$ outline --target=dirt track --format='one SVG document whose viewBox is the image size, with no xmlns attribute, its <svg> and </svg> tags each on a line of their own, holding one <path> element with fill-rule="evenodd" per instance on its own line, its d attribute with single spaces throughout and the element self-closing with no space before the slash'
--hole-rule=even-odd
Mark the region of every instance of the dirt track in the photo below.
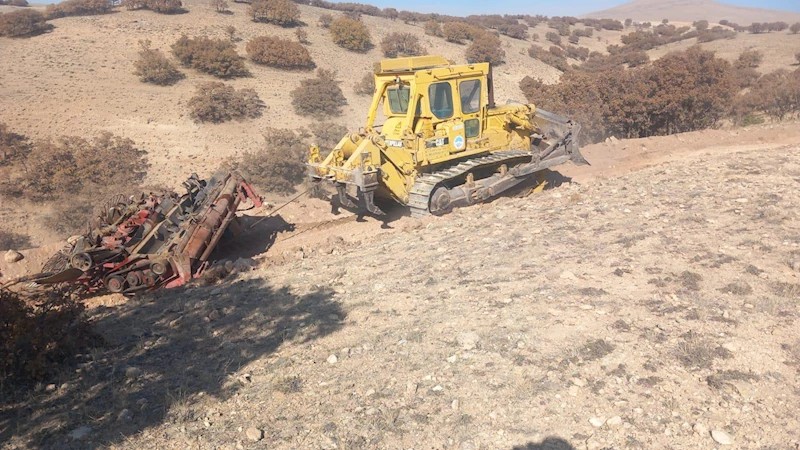
<svg viewBox="0 0 800 450">
<path fill-rule="evenodd" d="M 286 209 L 283 218 L 297 225 L 294 232 L 279 233 L 260 266 L 216 285 L 169 292 L 128 302 L 106 300 L 92 314 L 111 345 L 83 357 L 53 385 L 0 410 L 0 436 L 5 448 L 223 448 L 408 448 L 483 449 L 718 448 L 715 439 L 731 438 L 735 448 L 796 448 L 800 434 L 796 405 L 800 404 L 799 275 L 790 265 L 800 257 L 797 185 L 800 175 L 800 152 L 797 123 L 729 132 L 714 131 L 597 145 L 585 149 L 593 168 L 561 171 L 581 184 L 563 184 L 536 196 L 501 199 L 442 217 L 418 221 L 400 217 L 383 230 L 379 221 L 342 218 L 324 230 L 328 212 L 322 203 L 307 201 Z M 257 443 L 246 436 L 249 427 L 265 434 Z"/>
</svg>

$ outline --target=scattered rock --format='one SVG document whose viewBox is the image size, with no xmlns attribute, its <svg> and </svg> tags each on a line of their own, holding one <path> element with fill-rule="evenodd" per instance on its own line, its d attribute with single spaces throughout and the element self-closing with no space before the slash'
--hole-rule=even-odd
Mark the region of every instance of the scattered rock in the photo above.
<svg viewBox="0 0 800 450">
<path fill-rule="evenodd" d="M 23 259 L 24 257 L 22 254 L 14 250 L 11 249 L 6 252 L 4 257 L 6 262 L 9 263 L 15 263 Z"/>
<path fill-rule="evenodd" d="M 142 372 L 140 368 L 133 366 L 129 367 L 127 367 L 125 371 L 125 377 L 130 380 L 134 380 L 140 376 Z"/>
<path fill-rule="evenodd" d="M 462 332 L 457 337 L 457 342 L 460 347 L 464 350 L 472 350 L 477 348 L 480 338 L 477 333 L 473 332 Z"/>
<path fill-rule="evenodd" d="M 598 428 L 602 427 L 606 420 L 603 418 L 597 417 L 593 417 L 589 419 L 589 422 L 593 427 Z"/>
<path fill-rule="evenodd" d="M 711 436 L 713 440 L 722 445 L 732 445 L 733 441 L 732 437 L 726 432 L 722 430 L 711 430 Z"/>
<path fill-rule="evenodd" d="M 120 412 L 117 417 L 117 422 L 127 422 L 131 420 L 132 420 L 133 416 L 130 410 L 126 408 L 121 411 Z"/>
<path fill-rule="evenodd" d="M 336 355 L 335 354 L 331 354 L 327 359 L 327 361 L 329 364 L 333 364 L 337 363 L 338 359 Z"/>
<path fill-rule="evenodd" d="M 264 438 L 264 434 L 263 430 L 253 427 L 251 427 L 247 429 L 245 433 L 247 438 L 252 441 L 259 441 Z"/>
<path fill-rule="evenodd" d="M 622 418 L 619 416 L 613 416 L 606 421 L 606 425 L 611 428 L 615 428 L 621 425 L 622 425 Z"/>
<path fill-rule="evenodd" d="M 92 428 L 88 426 L 82 426 L 74 430 L 69 433 L 69 437 L 75 440 L 80 440 L 85 438 L 92 432 Z"/>
<path fill-rule="evenodd" d="M 705 425 L 701 423 L 695 423 L 692 428 L 695 433 L 703 437 L 708 436 L 709 432 L 708 428 Z"/>
<path fill-rule="evenodd" d="M 560 277 L 562 279 L 573 281 L 577 281 L 577 278 L 573 272 L 569 271 L 565 271 L 561 272 Z"/>
</svg>

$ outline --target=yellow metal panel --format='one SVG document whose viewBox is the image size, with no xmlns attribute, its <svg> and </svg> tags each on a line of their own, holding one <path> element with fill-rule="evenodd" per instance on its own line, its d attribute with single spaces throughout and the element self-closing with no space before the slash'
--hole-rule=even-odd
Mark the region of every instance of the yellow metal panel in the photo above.
<svg viewBox="0 0 800 450">
<path fill-rule="evenodd" d="M 380 72 L 410 72 L 422 69 L 445 66 L 449 65 L 449 61 L 441 56 L 420 56 L 418 57 L 413 57 L 401 58 L 382 60 L 380 63 Z"/>
</svg>

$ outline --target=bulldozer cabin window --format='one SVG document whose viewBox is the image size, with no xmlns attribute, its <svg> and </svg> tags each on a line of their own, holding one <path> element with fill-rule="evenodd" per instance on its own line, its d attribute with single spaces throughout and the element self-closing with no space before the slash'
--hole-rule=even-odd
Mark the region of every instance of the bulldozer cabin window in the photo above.
<svg viewBox="0 0 800 450">
<path fill-rule="evenodd" d="M 406 86 L 402 86 L 397 88 L 391 88 L 387 90 L 390 110 L 392 114 L 404 114 L 408 111 L 410 88 Z"/>
<path fill-rule="evenodd" d="M 480 95 L 481 85 L 480 80 L 468 80 L 460 83 L 459 88 L 462 112 L 466 114 L 478 112 L 480 108 Z"/>
<path fill-rule="evenodd" d="M 446 119 L 452 117 L 454 112 L 453 107 L 452 89 L 450 84 L 446 82 L 430 84 L 428 93 L 429 95 L 431 112 L 439 119 Z"/>
</svg>

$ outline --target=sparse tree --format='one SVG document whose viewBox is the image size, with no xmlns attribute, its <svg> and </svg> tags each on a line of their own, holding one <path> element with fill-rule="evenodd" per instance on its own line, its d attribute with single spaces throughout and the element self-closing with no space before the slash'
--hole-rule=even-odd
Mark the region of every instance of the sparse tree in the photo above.
<svg viewBox="0 0 800 450">
<path fill-rule="evenodd" d="M 299 42 L 303 44 L 309 44 L 307 32 L 303 29 L 302 28 L 298 28 L 295 33 L 296 36 Z"/>
<path fill-rule="evenodd" d="M 796 34 L 800 33 L 800 22 L 796 23 L 794 23 L 790 28 L 790 30 L 792 34 Z"/>
<path fill-rule="evenodd" d="M 330 32 L 333 42 L 339 46 L 348 50 L 359 52 L 364 52 L 372 47 L 371 36 L 368 29 L 363 22 L 346 17 L 341 17 L 333 21 L 330 26 Z"/>
<path fill-rule="evenodd" d="M 185 77 L 170 60 L 166 57 L 162 51 L 151 48 L 151 42 L 148 40 L 139 40 L 140 47 L 139 58 L 134 64 L 135 70 L 134 74 L 138 76 L 142 82 L 150 83 L 163 86 L 172 85 Z"/>
<path fill-rule="evenodd" d="M 297 114 L 321 118 L 341 115 L 341 109 L 347 102 L 345 97 L 335 77 L 335 72 L 323 69 L 318 69 L 316 77 L 300 81 L 300 86 L 293 90 L 290 94 L 292 98 L 292 104 Z"/>
<path fill-rule="evenodd" d="M 418 38 L 414 35 L 410 33 L 391 33 L 382 40 L 380 45 L 384 56 L 391 58 L 395 58 L 399 56 L 417 56 L 426 52 L 425 48 L 420 43 Z"/>
</svg>

